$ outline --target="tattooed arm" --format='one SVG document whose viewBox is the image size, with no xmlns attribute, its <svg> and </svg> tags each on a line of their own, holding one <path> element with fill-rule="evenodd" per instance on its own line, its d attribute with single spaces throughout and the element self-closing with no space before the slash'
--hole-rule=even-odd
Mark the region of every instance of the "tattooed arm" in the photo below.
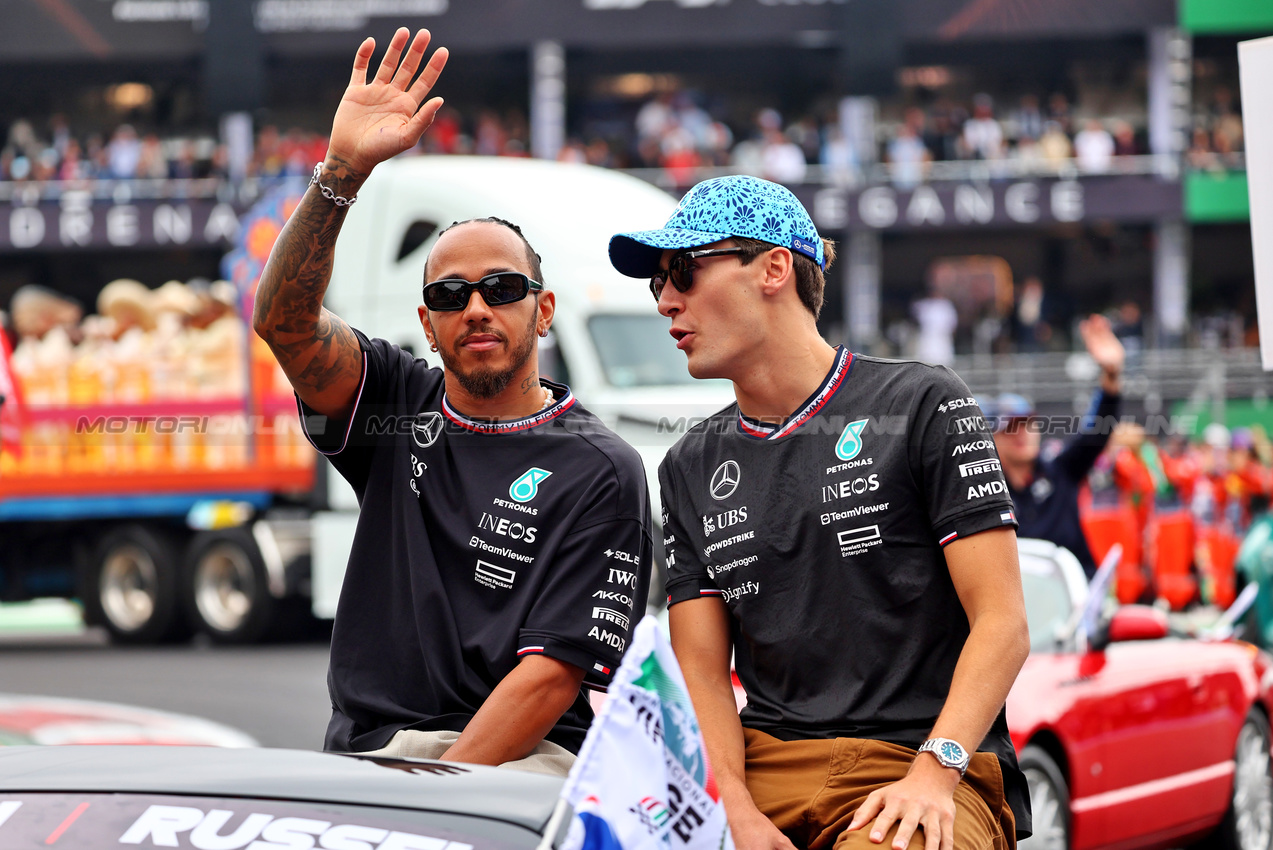
<svg viewBox="0 0 1273 850">
<path fill-rule="evenodd" d="M 300 398 L 314 411 L 339 418 L 349 415 L 361 377 L 362 359 L 359 343 L 348 324 L 321 305 L 330 279 L 335 243 L 347 210 L 330 202 L 312 185 L 277 239 L 258 286 L 254 311 L 254 329 L 269 345 Z M 329 155 L 319 179 L 339 195 L 349 197 L 356 193 L 366 175 L 356 175 Z"/>
<path fill-rule="evenodd" d="M 336 240 L 348 209 L 328 201 L 317 187 L 311 186 L 277 239 L 257 288 L 253 328 L 269 345 L 300 398 L 316 412 L 343 418 L 351 410 L 361 377 L 362 361 L 359 343 L 347 323 L 321 305 L 330 280 Z M 341 197 L 353 197 L 378 163 L 414 146 L 443 104 L 439 97 L 421 105 L 448 60 L 445 47 L 435 52 L 418 78 L 412 82 L 430 40 L 427 30 L 420 30 L 403 58 L 409 34 L 404 27 L 396 32 L 374 78 L 368 83 L 366 74 L 376 42 L 368 37 L 357 50 L 350 83 L 337 110 L 325 161 L 318 180 Z"/>
</svg>

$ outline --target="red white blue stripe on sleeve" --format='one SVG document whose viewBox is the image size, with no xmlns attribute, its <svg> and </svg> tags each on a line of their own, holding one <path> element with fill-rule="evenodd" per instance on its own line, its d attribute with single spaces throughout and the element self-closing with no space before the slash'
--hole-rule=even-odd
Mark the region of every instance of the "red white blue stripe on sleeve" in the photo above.
<svg viewBox="0 0 1273 850">
<path fill-rule="evenodd" d="M 944 546 L 958 537 L 958 531 L 952 532 L 939 540 L 939 545 Z"/>
<path fill-rule="evenodd" d="M 534 645 L 528 646 L 522 648 L 517 651 L 517 656 L 520 657 L 529 654 L 540 653 L 540 654 L 544 653 L 545 649 L 544 645 Z"/>
</svg>

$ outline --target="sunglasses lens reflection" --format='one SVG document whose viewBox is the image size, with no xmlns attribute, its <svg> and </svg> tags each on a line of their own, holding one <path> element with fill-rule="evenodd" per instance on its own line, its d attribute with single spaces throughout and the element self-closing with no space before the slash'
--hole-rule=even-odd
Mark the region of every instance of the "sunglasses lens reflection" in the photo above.
<svg viewBox="0 0 1273 850">
<path fill-rule="evenodd" d="M 480 288 L 483 299 L 488 306 L 498 306 L 518 301 L 526 297 L 530 290 L 530 278 L 518 273 L 500 273 L 487 276 L 476 282 L 457 279 L 438 281 L 427 285 L 424 290 L 425 305 L 432 311 L 457 311 L 465 308 L 474 289 Z"/>
</svg>

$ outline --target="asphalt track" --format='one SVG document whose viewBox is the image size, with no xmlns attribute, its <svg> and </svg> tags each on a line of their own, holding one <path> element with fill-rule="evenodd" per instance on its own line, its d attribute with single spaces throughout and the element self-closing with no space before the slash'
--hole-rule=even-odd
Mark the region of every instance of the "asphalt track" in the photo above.
<svg viewBox="0 0 1273 850">
<path fill-rule="evenodd" d="M 110 645 L 103 633 L 73 624 L 10 622 L 7 629 L 0 610 L 0 693 L 45 695 L 116 702 L 196 715 L 233 726 L 255 737 L 263 746 L 319 749 L 331 710 L 325 682 L 329 646 L 321 640 L 249 647 L 220 647 L 201 642 L 159 647 L 118 647 Z"/>
</svg>

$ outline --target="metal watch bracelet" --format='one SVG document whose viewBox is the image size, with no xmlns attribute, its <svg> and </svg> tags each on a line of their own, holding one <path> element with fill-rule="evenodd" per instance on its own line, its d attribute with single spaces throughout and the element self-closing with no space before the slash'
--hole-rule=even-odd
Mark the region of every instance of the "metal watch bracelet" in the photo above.
<svg viewBox="0 0 1273 850">
<path fill-rule="evenodd" d="M 357 195 L 348 198 L 338 195 L 328 187 L 324 185 L 318 180 L 324 163 L 320 161 L 316 164 L 311 178 L 310 185 L 316 185 L 324 196 L 338 206 L 350 206 L 357 201 Z"/>
</svg>

